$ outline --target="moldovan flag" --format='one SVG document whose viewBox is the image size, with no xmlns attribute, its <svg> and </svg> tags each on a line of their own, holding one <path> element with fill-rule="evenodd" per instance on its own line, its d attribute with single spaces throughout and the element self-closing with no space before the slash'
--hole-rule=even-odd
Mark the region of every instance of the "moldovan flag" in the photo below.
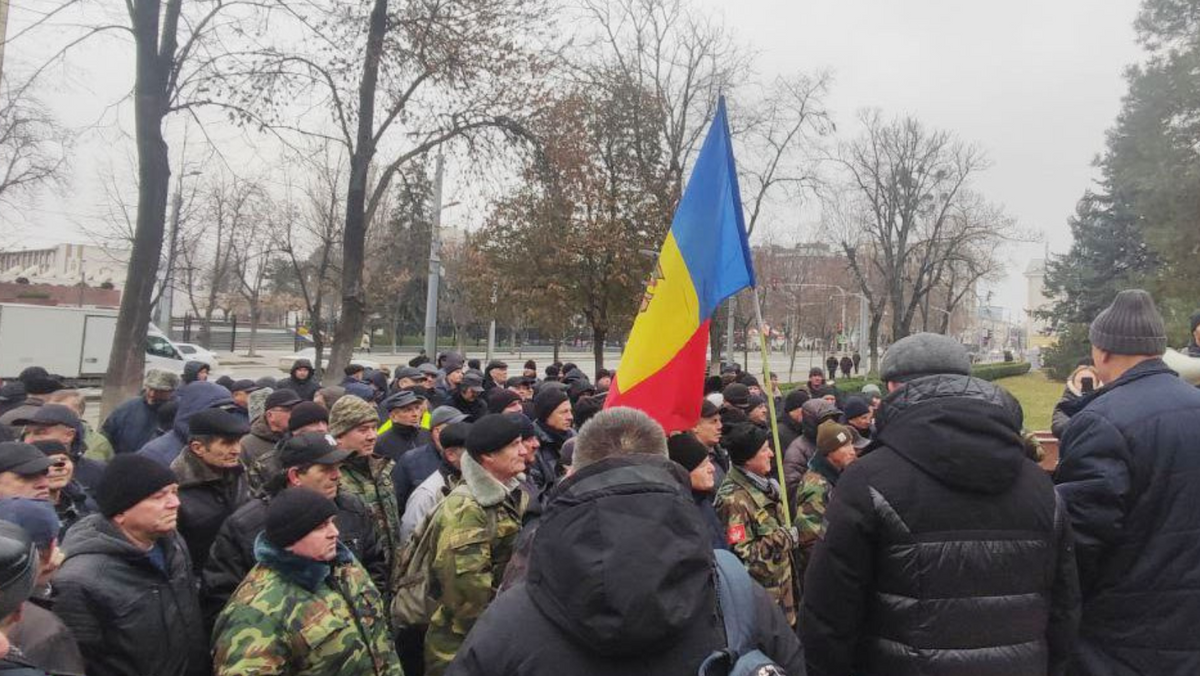
<svg viewBox="0 0 1200 676">
<path fill-rule="evenodd" d="M 724 102 L 722 97 L 665 241 L 632 329 L 604 407 L 625 406 L 640 409 L 658 421 L 668 433 L 692 428 L 698 420 L 703 397 L 710 319 L 722 300 L 755 283 Z"/>
</svg>

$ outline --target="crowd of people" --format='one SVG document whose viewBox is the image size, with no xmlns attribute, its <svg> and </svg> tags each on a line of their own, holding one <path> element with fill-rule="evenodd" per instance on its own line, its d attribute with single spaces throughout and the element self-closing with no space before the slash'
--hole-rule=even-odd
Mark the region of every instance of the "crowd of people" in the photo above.
<svg viewBox="0 0 1200 676">
<path fill-rule="evenodd" d="M 480 364 L 452 351 L 388 371 L 349 366 L 338 386 L 323 386 L 311 362 L 298 359 L 284 380 L 213 379 L 203 363 L 189 363 L 183 374 L 149 370 L 141 394 L 114 409 L 97 431 L 83 421 L 85 399 L 42 368 L 30 367 L 0 393 L 0 673 L 84 676 L 534 674 L 1086 674 L 1200 674 L 1200 639 L 1191 629 L 1200 616 L 1200 512 L 1189 502 L 1200 487 L 1200 393 L 1163 364 L 1167 332 L 1149 294 L 1126 290 L 1091 325 L 1092 358 L 1072 379 L 1054 417 L 1062 461 L 1052 475 L 1032 461 L 1021 406 L 1003 387 L 975 378 L 964 346 L 945 336 L 918 333 L 890 345 L 879 368 L 884 386 L 843 393 L 834 368 L 849 376 L 859 360 L 847 356 L 785 394 L 773 375 L 765 384 L 732 364 L 707 379 L 695 426 L 669 435 L 643 411 L 603 405 L 614 374 L 601 370 L 590 378 L 574 364 Z M 1191 328 L 1200 342 L 1200 313 Z"/>
</svg>

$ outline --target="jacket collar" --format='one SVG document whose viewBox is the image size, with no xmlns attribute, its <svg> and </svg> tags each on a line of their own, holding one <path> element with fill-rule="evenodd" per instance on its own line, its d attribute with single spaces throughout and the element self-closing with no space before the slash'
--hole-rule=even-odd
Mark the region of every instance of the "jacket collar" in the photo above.
<svg viewBox="0 0 1200 676">
<path fill-rule="evenodd" d="M 240 464 L 234 467 L 226 469 L 220 469 L 209 466 L 188 449 L 184 448 L 172 462 L 170 468 L 176 475 L 180 487 L 184 487 L 214 482 L 235 480 L 242 470 Z"/>
<path fill-rule="evenodd" d="M 764 507 L 768 505 L 771 497 L 778 497 L 778 484 L 773 480 L 758 476 L 750 472 L 745 471 L 741 466 L 733 465 L 727 475 L 728 479 L 747 491 L 758 507 Z"/>
<path fill-rule="evenodd" d="M 278 548 L 267 540 L 264 533 L 259 533 L 254 544 L 254 554 L 257 562 L 310 592 L 315 592 L 318 587 L 331 573 L 335 565 L 344 565 L 352 560 L 352 554 L 340 540 L 337 544 L 337 552 L 333 562 L 322 562 L 298 556 L 284 549 Z"/>
<path fill-rule="evenodd" d="M 833 466 L 824 455 L 818 454 L 809 461 L 809 469 L 817 473 L 828 481 L 832 485 L 836 485 L 837 481 L 840 476 L 840 471 Z"/>
<path fill-rule="evenodd" d="M 515 490 L 519 487 L 519 479 L 512 479 L 507 485 L 500 482 L 475 461 L 469 454 L 463 454 L 461 461 L 461 469 L 464 481 L 468 489 L 477 501 L 484 507 L 489 507 L 499 505 Z"/>
<path fill-rule="evenodd" d="M 1090 403 L 1123 386 L 1146 377 L 1166 373 L 1177 377 L 1177 373 L 1169 368 L 1161 358 L 1157 358 L 1144 361 L 1129 369 L 1114 381 L 1109 383 L 1089 394 L 1063 404 L 1063 410 L 1070 415 L 1074 415 L 1087 407 Z"/>
<path fill-rule="evenodd" d="M 280 441 L 283 435 L 275 432 L 268 425 L 266 419 L 266 412 L 257 417 L 251 422 L 250 433 L 259 438 L 272 443 Z"/>
</svg>

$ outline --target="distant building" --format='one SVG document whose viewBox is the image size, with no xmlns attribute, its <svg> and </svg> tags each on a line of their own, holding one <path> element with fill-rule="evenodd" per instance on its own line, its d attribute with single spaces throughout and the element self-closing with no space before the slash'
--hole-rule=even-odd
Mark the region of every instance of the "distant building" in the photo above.
<svg viewBox="0 0 1200 676">
<path fill-rule="evenodd" d="M 1045 347 L 1051 345 L 1055 342 L 1055 337 L 1051 333 L 1050 325 L 1048 321 L 1035 315 L 1036 311 L 1049 309 L 1053 306 L 1054 300 L 1045 294 L 1045 285 L 1046 261 L 1040 258 L 1030 260 L 1024 274 L 1027 281 L 1027 295 L 1024 309 L 1026 318 L 1024 327 L 1026 344 L 1030 347 Z"/>
<path fill-rule="evenodd" d="M 24 280 L 31 284 L 76 287 L 82 282 L 89 287 L 110 286 L 118 292 L 123 289 L 131 250 L 122 248 L 106 247 L 84 244 L 60 244 L 49 248 L 12 251 L 0 251 L 0 282 L 14 282 Z"/>
</svg>

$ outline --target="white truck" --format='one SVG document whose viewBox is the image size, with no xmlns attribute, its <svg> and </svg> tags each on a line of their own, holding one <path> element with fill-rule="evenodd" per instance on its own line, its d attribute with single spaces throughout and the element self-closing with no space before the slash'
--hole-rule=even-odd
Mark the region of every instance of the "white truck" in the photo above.
<svg viewBox="0 0 1200 676">
<path fill-rule="evenodd" d="M 112 348 L 117 320 L 117 310 L 0 303 L 0 378 L 14 378 L 26 367 L 37 365 L 78 385 L 97 383 L 104 377 Z M 176 373 L 181 373 L 186 360 L 173 343 L 152 323 L 145 341 L 146 369 L 159 368 Z"/>
</svg>

